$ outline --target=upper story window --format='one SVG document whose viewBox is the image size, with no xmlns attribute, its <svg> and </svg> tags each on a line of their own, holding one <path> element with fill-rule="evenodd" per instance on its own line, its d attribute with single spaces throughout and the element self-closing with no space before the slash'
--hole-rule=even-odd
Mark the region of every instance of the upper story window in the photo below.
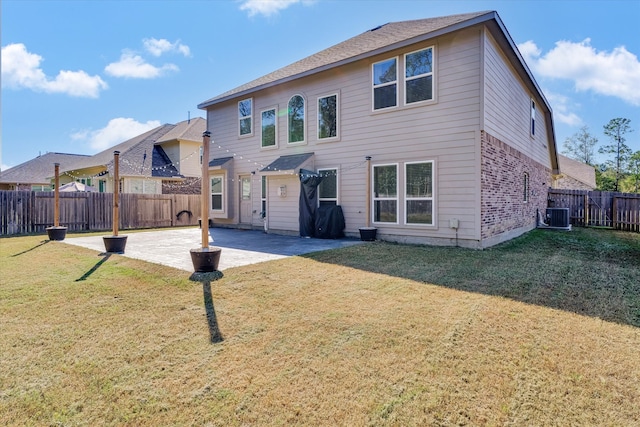
<svg viewBox="0 0 640 427">
<path fill-rule="evenodd" d="M 409 104 L 433 99 L 433 47 L 406 54 L 405 57 L 405 103 Z"/>
<path fill-rule="evenodd" d="M 535 136 L 535 129 L 536 109 L 536 105 L 534 100 L 532 98 L 531 102 L 530 119 L 530 133 L 532 137 Z"/>
<path fill-rule="evenodd" d="M 318 197 L 320 206 L 334 206 L 338 204 L 338 169 L 319 169 L 318 171 L 319 175 L 323 178 L 318 187 Z"/>
<path fill-rule="evenodd" d="M 333 94 L 328 96 L 318 98 L 318 139 L 320 140 L 338 137 L 338 94 Z"/>
<path fill-rule="evenodd" d="M 270 147 L 275 147 L 277 144 L 277 131 L 276 108 L 270 108 L 272 109 L 265 110 L 261 112 L 261 147 L 265 148 Z"/>
<path fill-rule="evenodd" d="M 373 108 L 376 110 L 397 106 L 397 58 L 393 58 L 373 64 Z"/>
<path fill-rule="evenodd" d="M 303 142 L 305 139 L 305 102 L 303 97 L 299 95 L 295 95 L 289 100 L 288 107 L 288 142 L 291 143 Z"/>
<path fill-rule="evenodd" d="M 398 223 L 398 180 L 397 165 L 377 165 L 373 167 L 373 190 L 374 194 L 373 201 L 373 218 L 374 222 L 383 223 Z"/>
<path fill-rule="evenodd" d="M 253 133 L 252 126 L 252 110 L 253 112 L 252 103 L 252 99 L 250 98 L 238 102 L 239 136 L 247 135 L 251 135 Z"/>
</svg>

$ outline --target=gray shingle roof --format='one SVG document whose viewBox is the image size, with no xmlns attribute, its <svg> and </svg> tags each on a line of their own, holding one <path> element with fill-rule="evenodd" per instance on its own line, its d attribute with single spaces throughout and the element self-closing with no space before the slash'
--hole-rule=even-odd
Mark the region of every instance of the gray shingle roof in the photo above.
<svg viewBox="0 0 640 427">
<path fill-rule="evenodd" d="M 198 142 L 202 142 L 202 135 L 206 128 L 206 120 L 200 117 L 196 117 L 176 124 L 174 128 L 158 139 L 157 143 L 161 143 L 176 140 L 186 140 Z"/>
<path fill-rule="evenodd" d="M 341 66 L 384 53 L 480 24 L 484 24 L 496 39 L 508 59 L 525 84 L 533 93 L 537 93 L 544 105 L 543 113 L 546 117 L 551 166 L 554 173 L 558 173 L 558 162 L 552 111 L 548 102 L 496 11 L 477 12 L 424 19 L 389 23 L 372 29 L 354 37 L 259 78 L 200 103 L 197 108 L 204 109 L 237 97 L 245 96 L 253 92 Z"/>
<path fill-rule="evenodd" d="M 222 158 L 212 159 L 209 163 L 209 167 L 214 167 L 221 166 L 230 161 L 233 160 L 233 157 L 226 157 Z"/>
<path fill-rule="evenodd" d="M 47 153 L 4 171 L 0 172 L 0 182 L 8 184 L 35 184 L 46 185 L 50 184 L 50 177 L 54 176 L 54 164 L 59 162 L 61 170 L 76 162 L 90 158 L 90 156 L 76 154 L 54 153 Z"/>
<path fill-rule="evenodd" d="M 162 147 L 158 145 L 154 145 L 153 149 L 152 160 L 152 168 L 151 172 L 153 177 L 160 177 L 164 178 L 177 177 L 184 178 L 184 176 L 179 173 L 177 169 L 172 163 L 170 159 Z"/>
<path fill-rule="evenodd" d="M 81 160 L 64 169 L 61 168 L 61 172 L 69 172 L 72 176 L 77 170 L 95 167 L 106 167 L 109 173 L 113 173 L 113 169 L 114 151 L 119 151 L 119 173 L 123 176 L 151 176 L 151 165 L 154 143 L 162 136 L 171 130 L 176 125 L 166 124 L 153 129 L 133 138 L 109 148 L 86 159 Z"/>
<path fill-rule="evenodd" d="M 595 167 L 559 154 L 559 158 L 560 172 L 569 176 L 593 188 L 596 188 Z"/>
<path fill-rule="evenodd" d="M 303 163 L 314 155 L 314 153 L 303 153 L 305 154 L 300 154 L 280 156 L 280 157 L 261 170 L 261 172 L 288 171 L 294 170 L 302 165 Z"/>
<path fill-rule="evenodd" d="M 259 89 L 281 83 L 325 70 L 414 43 L 481 22 L 492 19 L 498 15 L 494 12 L 486 11 L 415 20 L 389 23 L 367 31 L 361 34 L 303 59 L 201 103 L 197 107 L 202 109 L 236 96 Z"/>
<path fill-rule="evenodd" d="M 206 120 L 202 118 L 194 118 L 175 124 L 164 124 L 94 155 L 80 160 L 61 170 L 61 172 L 68 172 L 72 175 L 78 170 L 96 167 L 105 167 L 111 175 L 113 170 L 114 151 L 119 151 L 119 174 L 123 176 L 180 176 L 175 166 L 167 166 L 172 163 L 164 151 L 160 152 L 156 150 L 156 144 L 177 140 L 189 140 L 201 143 L 203 133 L 206 128 Z"/>
</svg>

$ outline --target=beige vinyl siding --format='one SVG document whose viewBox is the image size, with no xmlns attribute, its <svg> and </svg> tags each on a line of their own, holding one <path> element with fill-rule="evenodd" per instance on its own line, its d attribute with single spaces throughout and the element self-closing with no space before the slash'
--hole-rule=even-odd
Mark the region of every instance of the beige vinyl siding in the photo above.
<svg viewBox="0 0 640 427">
<path fill-rule="evenodd" d="M 268 228 L 271 230 L 283 231 L 295 233 L 299 232 L 299 214 L 298 203 L 300 191 L 300 183 L 297 176 L 268 176 L 268 182 L 267 213 Z M 286 196 L 282 197 L 278 195 L 278 188 L 281 186 L 286 186 Z"/>
<path fill-rule="evenodd" d="M 184 141 L 180 141 L 180 154 L 179 164 L 176 164 L 176 167 L 182 175 L 188 177 L 201 176 L 202 170 L 200 160 L 200 150 L 202 145 L 200 142 Z"/>
<path fill-rule="evenodd" d="M 536 107 L 536 125 L 534 138 L 530 134 L 530 109 L 532 94 L 518 77 L 512 67 L 499 49 L 493 37 L 487 32 L 484 39 L 485 65 L 485 86 L 484 125 L 487 132 L 545 166 L 550 167 L 547 129 L 542 103 L 535 97 Z"/>
<path fill-rule="evenodd" d="M 180 144 L 176 141 L 171 142 L 166 142 L 160 145 L 165 152 L 173 164 L 176 164 L 180 159 L 182 154 L 180 151 Z"/>
<path fill-rule="evenodd" d="M 181 174 L 187 177 L 195 177 L 201 175 L 200 152 L 201 143 L 190 141 L 174 141 L 161 144 L 163 149 L 171 161 Z"/>
<path fill-rule="evenodd" d="M 479 29 L 470 29 L 458 33 L 453 37 L 445 37 L 365 60 L 251 94 L 254 100 L 254 112 L 277 104 L 280 112 L 278 150 L 260 150 L 259 124 L 254 116 L 254 136 L 242 139 L 237 136 L 237 98 L 217 105 L 208 114 L 209 127 L 212 131 L 212 157 L 226 157 L 233 153 L 246 159 L 235 161 L 237 175 L 261 169 L 255 162 L 266 165 L 280 156 L 309 152 L 315 152 L 315 168 L 339 168 L 340 201 L 345 217 L 346 233 L 357 234 L 359 228 L 366 224 L 366 199 L 367 189 L 365 156 L 372 156 L 371 164 L 398 163 L 399 190 L 404 191 L 404 162 L 435 161 L 435 226 L 404 225 L 404 196 L 399 199 L 399 225 L 377 225 L 380 234 L 397 236 L 398 240 L 410 241 L 414 237 L 454 239 L 455 231 L 449 228 L 449 220 L 456 217 L 460 222 L 459 239 L 479 240 L 479 194 L 477 149 L 480 126 L 480 86 L 481 46 Z M 397 55 L 402 61 L 402 54 L 434 45 L 435 68 L 435 101 L 403 107 L 404 78 L 398 81 L 400 106 L 382 111 L 372 112 L 371 64 Z M 287 179 L 287 200 L 275 200 L 279 178 L 269 175 L 269 203 L 268 220 L 270 229 L 298 230 L 298 176 Z M 340 136 L 338 141 L 326 142 L 317 140 L 317 97 L 339 92 Z M 287 144 L 286 105 L 291 96 L 298 93 L 306 98 L 307 143 L 292 146 Z M 254 200 L 254 210 L 260 211 L 259 200 L 258 196 Z M 230 196 L 230 203 L 237 203 L 239 195 Z M 254 218 L 254 226 L 262 226 L 262 220 Z"/>
</svg>

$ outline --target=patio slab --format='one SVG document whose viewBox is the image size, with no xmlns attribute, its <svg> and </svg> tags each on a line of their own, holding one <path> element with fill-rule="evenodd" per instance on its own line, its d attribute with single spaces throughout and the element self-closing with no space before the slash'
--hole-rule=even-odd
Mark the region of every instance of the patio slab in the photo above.
<svg viewBox="0 0 640 427">
<path fill-rule="evenodd" d="M 349 238 L 339 239 L 327 239 L 305 238 L 264 233 L 263 231 L 219 228 L 209 228 L 209 245 L 222 248 L 218 270 L 268 261 L 319 251 L 365 243 L 359 240 Z M 194 271 L 189 250 L 201 248 L 201 230 L 197 228 L 173 228 L 173 229 L 128 233 L 120 231 L 119 235 L 128 235 L 124 256 L 164 265 L 192 272 Z M 98 251 L 106 252 L 102 236 L 88 236 L 84 237 L 65 238 L 64 242 Z"/>
</svg>

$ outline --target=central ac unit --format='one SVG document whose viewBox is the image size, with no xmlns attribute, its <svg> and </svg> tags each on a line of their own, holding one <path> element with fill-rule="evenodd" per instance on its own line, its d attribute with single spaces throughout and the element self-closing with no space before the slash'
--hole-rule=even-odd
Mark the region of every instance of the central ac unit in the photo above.
<svg viewBox="0 0 640 427">
<path fill-rule="evenodd" d="M 547 222 L 550 227 L 566 228 L 570 227 L 569 214 L 569 208 L 547 208 L 546 212 Z"/>
</svg>

